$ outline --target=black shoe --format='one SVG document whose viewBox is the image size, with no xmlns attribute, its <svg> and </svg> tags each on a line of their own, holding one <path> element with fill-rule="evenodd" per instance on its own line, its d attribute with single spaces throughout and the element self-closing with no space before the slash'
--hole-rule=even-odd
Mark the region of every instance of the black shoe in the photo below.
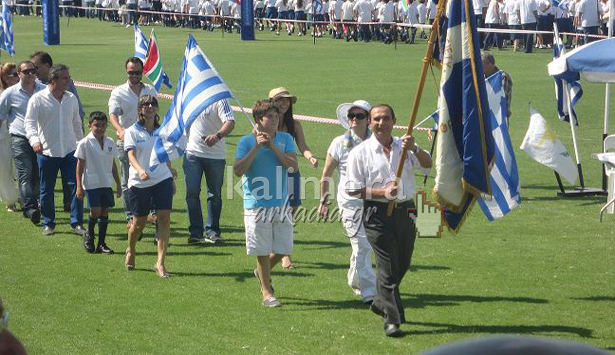
<svg viewBox="0 0 615 355">
<path fill-rule="evenodd" d="M 40 211 L 37 209 L 33 209 L 28 212 L 30 221 L 34 224 L 36 225 L 40 223 L 41 215 Z"/>
<path fill-rule="evenodd" d="M 89 253 L 93 253 L 95 252 L 94 241 L 94 237 L 89 235 L 90 234 L 86 232 L 83 236 L 83 246 L 85 250 Z"/>
<path fill-rule="evenodd" d="M 100 253 L 107 254 L 107 255 L 114 254 L 114 251 L 105 244 L 103 243 L 101 244 L 99 244 L 96 249 L 96 253 Z"/>
<path fill-rule="evenodd" d="M 188 239 L 188 244 L 191 244 L 204 243 L 207 241 L 206 238 L 202 237 L 194 236 L 190 236 Z"/>
<path fill-rule="evenodd" d="M 388 337 L 402 337 L 406 334 L 399 328 L 399 325 L 395 324 L 386 324 L 384 325 L 385 335 Z"/>
</svg>

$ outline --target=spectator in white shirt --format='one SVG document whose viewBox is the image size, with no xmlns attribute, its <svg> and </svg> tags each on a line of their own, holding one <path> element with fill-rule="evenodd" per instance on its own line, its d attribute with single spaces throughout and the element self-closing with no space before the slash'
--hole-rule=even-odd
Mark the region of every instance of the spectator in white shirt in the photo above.
<svg viewBox="0 0 615 355">
<path fill-rule="evenodd" d="M 536 0 L 519 0 L 519 5 L 518 16 L 520 19 L 521 25 L 523 30 L 535 31 L 537 23 L 537 7 Z M 531 53 L 533 45 L 534 37 L 534 33 L 524 34 L 525 49 L 525 53 Z"/>
<path fill-rule="evenodd" d="M 74 156 L 77 141 L 83 138 L 83 131 L 77 99 L 72 93 L 66 91 L 70 78 L 68 66 L 57 64 L 52 67 L 49 73 L 50 81 L 48 88 L 34 94 L 29 101 L 25 121 L 26 135 L 37 157 L 40 174 L 40 203 L 42 217 L 43 235 L 50 235 L 54 233 L 55 225 L 55 214 L 54 189 L 59 169 L 66 178 L 71 192 L 71 208 L 70 217 L 71 231 L 82 236 L 86 230 L 82 227 L 83 221 L 83 202 L 76 198 L 76 168 L 77 160 Z"/>
<path fill-rule="evenodd" d="M 365 0 L 358 0 L 355 4 L 353 8 L 356 17 L 359 24 L 359 35 L 364 42 L 369 42 L 371 39 L 371 35 L 368 23 L 372 21 L 372 13 L 374 9 L 372 5 L 369 1 Z"/>
<path fill-rule="evenodd" d="M 356 42 L 358 39 L 356 28 L 356 24 L 354 24 L 354 4 L 353 0 L 345 0 L 342 7 L 342 20 L 346 28 L 346 41 L 349 42 L 351 38 Z"/>
<path fill-rule="evenodd" d="M 584 43 L 588 43 L 599 39 L 595 37 L 590 37 L 587 35 L 597 35 L 600 24 L 600 18 L 602 11 L 602 7 L 598 4 L 598 0 L 581 0 L 577 8 L 577 12 L 582 30 L 585 35 L 584 39 Z"/>
<path fill-rule="evenodd" d="M 519 30 L 521 29 L 521 26 L 518 15 L 519 7 L 519 0 L 505 0 L 504 13 L 506 18 L 506 22 L 508 29 Z M 521 49 L 520 42 L 523 37 L 520 33 L 511 33 L 510 38 L 513 42 L 513 50 L 516 51 Z"/>
<path fill-rule="evenodd" d="M 485 19 L 486 28 L 492 29 L 496 29 L 500 28 L 500 12 L 499 5 L 502 0 L 491 0 L 489 4 Z M 488 32 L 486 36 L 485 36 L 483 48 L 486 52 L 490 47 L 495 44 L 501 51 L 502 47 L 502 43 L 499 32 Z"/>
</svg>

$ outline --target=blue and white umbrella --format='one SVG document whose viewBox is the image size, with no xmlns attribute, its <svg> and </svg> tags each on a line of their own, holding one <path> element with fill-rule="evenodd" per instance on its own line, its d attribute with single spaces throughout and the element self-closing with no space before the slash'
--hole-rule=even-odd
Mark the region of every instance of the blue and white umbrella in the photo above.
<svg viewBox="0 0 615 355">
<path fill-rule="evenodd" d="M 584 45 L 552 61 L 548 66 L 549 75 L 561 78 L 565 80 L 569 80 L 581 73 L 586 80 L 590 82 L 615 83 L 615 38 L 607 38 Z"/>
</svg>

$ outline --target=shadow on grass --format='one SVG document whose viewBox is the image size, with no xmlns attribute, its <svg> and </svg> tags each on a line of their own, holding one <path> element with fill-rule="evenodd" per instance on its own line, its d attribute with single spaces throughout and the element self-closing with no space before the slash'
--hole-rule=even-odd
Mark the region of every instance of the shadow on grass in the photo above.
<svg viewBox="0 0 615 355">
<path fill-rule="evenodd" d="M 492 296 L 456 295 L 423 294 L 408 294 L 402 293 L 403 297 L 409 297 L 403 300 L 404 306 L 410 308 L 424 308 L 430 306 L 455 306 L 462 302 L 480 303 L 487 302 L 514 302 L 538 304 L 545 304 L 549 302 L 544 299 L 531 298 L 525 297 L 506 297 Z"/>
<path fill-rule="evenodd" d="M 351 245 L 347 242 L 328 241 L 316 240 L 307 240 L 304 238 L 299 239 L 294 239 L 293 242 L 295 245 L 318 246 L 313 248 L 305 248 L 305 250 L 316 250 L 323 249 L 342 248 L 346 248 Z"/>
<path fill-rule="evenodd" d="M 253 279 L 254 283 L 258 283 L 252 271 L 247 271 L 243 272 L 229 272 L 219 273 L 197 272 L 172 272 L 173 275 L 185 277 L 217 277 L 232 278 L 238 282 L 245 282 L 246 279 Z M 272 276 L 280 276 L 305 277 L 311 277 L 315 276 L 314 274 L 297 272 L 287 273 L 283 273 L 273 272 Z"/>
<path fill-rule="evenodd" d="M 438 328 L 431 330 L 413 330 L 407 331 L 408 335 L 438 334 L 467 333 L 471 334 L 476 333 L 505 334 L 533 334 L 556 333 L 564 333 L 575 334 L 583 338 L 593 338 L 592 334 L 592 330 L 586 328 L 565 326 L 561 325 L 535 325 L 537 326 L 524 325 L 462 325 L 442 323 L 418 322 L 406 322 L 410 325 Z"/>
<path fill-rule="evenodd" d="M 571 298 L 575 300 L 588 301 L 615 301 L 615 297 L 613 296 L 590 296 L 592 297 L 573 298 Z"/>
<path fill-rule="evenodd" d="M 188 252 L 183 252 L 167 251 L 166 255 L 169 256 L 193 256 L 197 255 L 216 256 L 229 256 L 233 254 L 227 253 L 213 252 L 209 251 L 199 250 L 200 251 Z M 146 255 L 157 256 L 157 252 L 156 251 L 152 251 L 150 252 L 137 252 L 136 255 Z"/>
<path fill-rule="evenodd" d="M 304 308 L 292 309 L 292 311 L 302 311 L 325 310 L 340 310 L 353 309 L 369 311 L 369 306 L 363 303 L 362 301 L 354 299 L 350 299 L 338 301 L 315 299 L 310 299 L 290 297 L 280 297 L 284 305 L 291 305 L 299 307 L 306 307 Z"/>
<path fill-rule="evenodd" d="M 340 270 L 338 269 L 348 269 L 349 265 L 344 263 L 345 264 L 338 264 L 322 262 L 315 262 L 299 261 L 295 263 L 301 268 L 312 269 Z M 422 270 L 450 270 L 450 268 L 445 266 L 429 265 L 412 265 L 409 270 L 412 272 Z"/>
</svg>

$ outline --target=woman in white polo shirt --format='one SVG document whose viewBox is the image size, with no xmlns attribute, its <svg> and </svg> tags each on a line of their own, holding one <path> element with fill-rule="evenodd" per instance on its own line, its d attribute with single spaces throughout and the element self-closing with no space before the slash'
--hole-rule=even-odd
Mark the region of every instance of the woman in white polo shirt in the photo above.
<svg viewBox="0 0 615 355">
<path fill-rule="evenodd" d="M 130 207 L 133 213 L 133 222 L 128 232 L 129 247 L 126 251 L 126 270 L 134 270 L 135 264 L 136 243 L 145 226 L 150 209 L 155 208 L 157 217 L 158 257 L 154 269 L 157 275 L 164 278 L 169 277 L 164 264 L 170 232 L 170 215 L 172 207 L 172 200 L 175 189 L 173 179 L 178 173 L 170 167 L 170 163 L 158 165 L 154 170 L 150 169 L 149 162 L 156 138 L 153 134 L 154 130 L 159 127 L 158 103 L 155 97 L 148 95 L 140 97 L 138 108 L 138 117 L 137 122 L 125 131 L 124 142 L 124 148 L 127 153 L 130 164 L 127 196 Z"/>
</svg>

